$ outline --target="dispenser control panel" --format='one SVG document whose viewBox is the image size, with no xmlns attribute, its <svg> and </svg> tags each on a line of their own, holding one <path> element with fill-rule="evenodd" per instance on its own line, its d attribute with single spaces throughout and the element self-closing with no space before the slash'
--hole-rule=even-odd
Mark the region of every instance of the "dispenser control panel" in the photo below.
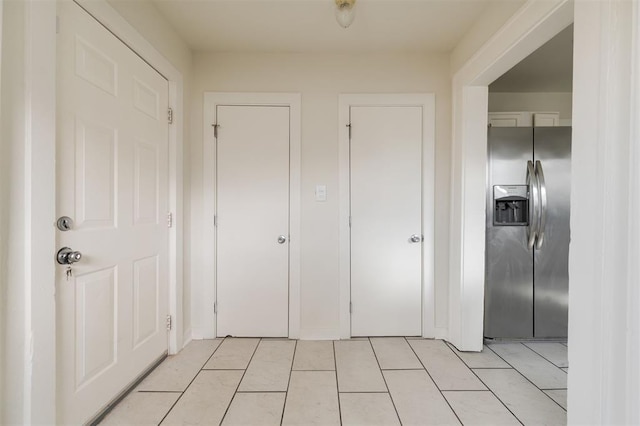
<svg viewBox="0 0 640 426">
<path fill-rule="evenodd" d="M 494 185 L 493 190 L 494 211 L 493 226 L 528 226 L 528 189 L 527 185 Z"/>
</svg>

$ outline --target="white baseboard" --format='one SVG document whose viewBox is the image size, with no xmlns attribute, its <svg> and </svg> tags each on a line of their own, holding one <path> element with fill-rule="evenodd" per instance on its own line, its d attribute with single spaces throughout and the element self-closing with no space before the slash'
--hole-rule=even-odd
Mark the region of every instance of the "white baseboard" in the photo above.
<svg viewBox="0 0 640 426">
<path fill-rule="evenodd" d="M 339 331 L 335 329 L 325 328 L 307 329 L 301 328 L 299 335 L 299 340 L 339 340 L 340 338 Z"/>
</svg>

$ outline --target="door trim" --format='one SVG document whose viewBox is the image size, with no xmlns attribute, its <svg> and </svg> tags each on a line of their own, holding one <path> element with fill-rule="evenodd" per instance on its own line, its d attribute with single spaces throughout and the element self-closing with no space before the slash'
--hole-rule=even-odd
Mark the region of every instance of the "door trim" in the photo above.
<svg viewBox="0 0 640 426">
<path fill-rule="evenodd" d="M 339 147 L 339 187 L 340 253 L 339 283 L 340 339 L 347 339 L 351 338 L 350 291 L 350 257 L 350 229 L 349 225 L 350 197 L 350 179 L 349 134 L 350 106 L 418 106 L 423 108 L 422 159 L 422 223 L 424 238 L 422 257 L 422 337 L 428 338 L 441 337 L 436 335 L 435 322 L 435 281 L 434 268 L 435 240 L 434 236 L 435 186 L 435 95 L 431 93 L 421 93 L 417 94 L 339 94 L 339 115 L 338 119 Z"/>
<path fill-rule="evenodd" d="M 300 168 L 301 158 L 301 95 L 297 93 L 234 93 L 204 92 L 203 151 L 204 212 L 203 248 L 202 259 L 215 259 L 216 254 L 214 216 L 216 209 L 215 199 L 216 177 L 216 162 L 213 124 L 206 117 L 216 118 L 216 106 L 221 105 L 262 106 L 288 106 L 290 110 L 290 199 L 289 216 L 290 220 L 289 251 L 289 339 L 299 339 L 300 325 L 300 193 L 301 172 Z M 208 284 L 203 287 L 203 313 L 205 326 L 194 332 L 194 337 L 203 338 L 216 338 L 216 318 L 213 307 L 216 300 L 215 278 L 216 274 L 215 263 L 204 261 L 203 282 Z"/>
<path fill-rule="evenodd" d="M 481 351 L 483 347 L 484 292 L 485 274 L 485 232 L 487 137 L 488 85 L 573 22 L 574 2 L 567 0 L 555 0 L 542 2 L 528 1 L 457 70 L 453 70 L 452 85 L 452 117 L 450 211 L 449 293 L 448 340 L 460 351 Z"/>
</svg>

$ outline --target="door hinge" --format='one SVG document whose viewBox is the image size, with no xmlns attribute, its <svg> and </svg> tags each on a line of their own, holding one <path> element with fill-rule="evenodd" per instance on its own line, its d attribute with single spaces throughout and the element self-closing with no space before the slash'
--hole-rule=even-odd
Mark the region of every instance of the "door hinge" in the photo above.
<svg viewBox="0 0 640 426">
<path fill-rule="evenodd" d="M 60 30 L 60 17 L 58 16 L 56 16 L 56 34 L 59 34 Z"/>
<path fill-rule="evenodd" d="M 214 215 L 214 227 L 217 227 L 217 215 Z"/>
<path fill-rule="evenodd" d="M 172 228 L 173 223 L 173 219 L 172 214 L 171 212 L 167 212 L 167 226 L 168 228 Z"/>
<path fill-rule="evenodd" d="M 348 136 L 349 140 L 351 140 L 352 132 L 352 127 L 351 123 L 347 124 L 346 126 L 348 129 Z"/>
<path fill-rule="evenodd" d="M 168 108 L 167 115 L 168 120 L 169 124 L 173 124 L 173 112 L 172 108 Z"/>
<path fill-rule="evenodd" d="M 220 125 L 216 124 L 212 124 L 212 126 L 214 129 L 214 138 L 217 139 L 218 137 L 218 129 Z"/>
<path fill-rule="evenodd" d="M 217 302 L 214 302 L 214 314 L 217 314 Z"/>
<path fill-rule="evenodd" d="M 350 313 L 354 312 L 352 310 L 352 302 L 350 302 L 349 305 L 349 313 Z"/>
<path fill-rule="evenodd" d="M 348 220 L 349 226 L 350 228 L 352 225 L 352 216 L 349 216 Z"/>
<path fill-rule="evenodd" d="M 172 319 L 171 315 L 167 315 L 166 318 L 166 330 L 169 331 L 172 329 Z"/>
</svg>

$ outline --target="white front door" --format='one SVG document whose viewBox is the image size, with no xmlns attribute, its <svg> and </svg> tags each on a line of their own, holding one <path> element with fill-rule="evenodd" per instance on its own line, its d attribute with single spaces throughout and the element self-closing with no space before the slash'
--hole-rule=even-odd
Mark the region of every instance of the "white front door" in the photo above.
<svg viewBox="0 0 640 426">
<path fill-rule="evenodd" d="M 57 42 L 57 216 L 69 216 L 74 222 L 71 230 L 57 232 L 57 248 L 67 247 L 82 253 L 82 258 L 67 271 L 67 266 L 57 265 L 57 302 L 58 424 L 80 424 L 89 420 L 167 351 L 167 332 L 164 324 L 168 308 L 168 232 L 166 218 L 168 199 L 168 124 L 166 118 L 168 99 L 168 82 L 113 35 L 73 2 L 59 2 L 60 31 Z"/>
<path fill-rule="evenodd" d="M 217 290 L 217 335 L 276 337 L 288 337 L 289 275 L 289 201 L 290 149 L 290 108 L 286 106 L 230 106 L 218 105 L 216 109 L 217 125 L 217 214 L 216 280 Z"/>
<path fill-rule="evenodd" d="M 350 111 L 351 136 L 350 149 L 351 274 L 351 335 L 356 336 L 409 336 L 422 335 L 422 159 L 423 109 L 418 106 L 401 106 L 389 107 L 367 106 L 357 107 L 351 106 Z"/>
</svg>

